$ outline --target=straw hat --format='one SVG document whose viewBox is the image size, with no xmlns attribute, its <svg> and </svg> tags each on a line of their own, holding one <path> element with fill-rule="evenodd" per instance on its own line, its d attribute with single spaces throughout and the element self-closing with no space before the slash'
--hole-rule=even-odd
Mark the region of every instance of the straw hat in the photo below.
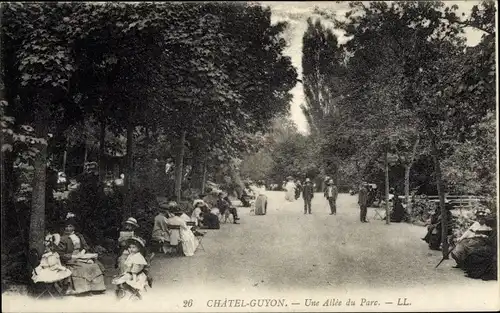
<svg viewBox="0 0 500 313">
<path fill-rule="evenodd" d="M 139 243 L 144 249 L 146 245 L 146 244 L 144 240 L 142 238 L 134 236 L 129 239 L 128 238 L 129 244 L 132 243 Z"/>
<path fill-rule="evenodd" d="M 476 216 L 479 217 L 484 217 L 488 215 L 489 215 L 490 211 L 487 209 L 478 209 L 476 212 Z"/>
<path fill-rule="evenodd" d="M 195 207 L 199 204 L 202 204 L 202 207 L 205 203 L 204 201 L 200 199 L 196 199 L 195 201 L 194 199 L 193 206 L 194 207 Z"/>
<path fill-rule="evenodd" d="M 139 227 L 139 226 L 136 219 L 132 217 L 130 217 L 123 223 L 125 224 L 129 224 L 135 226 L 135 227 Z"/>
</svg>

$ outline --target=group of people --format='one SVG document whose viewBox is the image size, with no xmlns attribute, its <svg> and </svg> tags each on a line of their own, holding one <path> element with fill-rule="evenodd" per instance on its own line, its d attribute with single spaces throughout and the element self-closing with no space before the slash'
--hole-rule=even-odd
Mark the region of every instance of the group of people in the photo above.
<svg viewBox="0 0 500 313">
<path fill-rule="evenodd" d="M 266 186 L 263 181 L 259 181 L 254 184 L 251 182 L 246 182 L 242 191 L 242 194 L 240 198 L 243 207 L 249 207 L 254 206 L 253 211 L 256 215 L 267 215 L 268 199 L 266 193 Z"/>
<path fill-rule="evenodd" d="M 311 202 L 314 197 L 315 185 L 309 177 L 305 179 L 304 183 L 301 183 L 300 180 L 294 180 L 293 177 L 289 176 L 286 183 L 284 183 L 283 188 L 285 191 L 285 199 L 290 202 L 298 199 L 302 193 L 304 204 L 304 214 L 312 214 Z M 336 202 L 338 195 L 338 189 L 334 183 L 333 179 L 327 177 L 325 181 L 326 185 L 324 192 L 324 196 L 328 201 L 331 213 L 329 215 L 336 215 L 337 212 L 336 207 Z"/>
<path fill-rule="evenodd" d="M 496 271 L 497 257 L 496 233 L 493 228 L 495 223 L 490 211 L 485 209 L 480 209 L 475 212 L 476 219 L 468 229 L 459 237 L 451 248 L 449 253 L 456 263 L 455 268 L 463 269 L 470 278 L 495 279 L 497 275 Z M 432 250 L 440 250 L 442 239 L 441 227 L 442 223 L 442 218 L 440 212 L 433 212 L 427 222 L 427 234 L 422 240 L 426 241 Z M 454 219 L 450 211 L 451 205 L 446 208 L 446 217 L 445 221 L 448 222 L 448 230 L 447 237 L 452 235 L 452 225 Z"/>
<path fill-rule="evenodd" d="M 32 278 L 33 282 L 53 283 L 60 293 L 66 295 L 78 295 L 92 293 L 102 293 L 106 291 L 104 280 L 104 267 L 98 260 L 99 255 L 88 244 L 82 233 L 78 232 L 78 224 L 74 214 L 69 213 L 63 223 L 63 231 L 61 236 L 56 232 L 47 234 L 45 241 L 45 252 L 39 257 L 38 264 L 32 271 Z M 239 219 L 236 208 L 232 205 L 226 193 L 220 192 L 216 198 L 212 192 L 207 195 L 201 195 L 193 202 L 193 209 L 190 215 L 185 211 L 174 201 L 159 204 L 158 213 L 155 217 L 152 233 L 152 241 L 159 243 L 162 252 L 169 253 L 176 247 L 186 256 L 193 256 L 199 244 L 198 237 L 203 236 L 199 229 L 220 229 L 220 217 L 227 211 L 233 215 L 234 224 L 238 224 Z M 150 261 L 154 255 L 147 246 L 144 234 L 135 218 L 129 217 L 122 225 L 116 247 L 117 257 L 115 265 L 119 273 L 113 278 L 112 283 L 117 286 L 116 295 L 122 299 L 128 292 L 140 300 L 142 291 L 152 284 L 152 278 L 149 274 Z"/>
</svg>

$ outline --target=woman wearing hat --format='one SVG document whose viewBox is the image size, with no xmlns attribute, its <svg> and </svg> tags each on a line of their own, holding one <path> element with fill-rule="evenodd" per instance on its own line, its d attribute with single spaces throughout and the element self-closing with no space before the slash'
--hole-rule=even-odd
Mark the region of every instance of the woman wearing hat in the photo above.
<svg viewBox="0 0 500 313">
<path fill-rule="evenodd" d="M 286 191 L 285 198 L 286 200 L 291 202 L 295 200 L 295 191 L 297 187 L 294 182 L 293 179 L 294 178 L 290 176 L 288 177 L 287 178 L 287 182 L 284 187 L 284 188 Z"/>
<path fill-rule="evenodd" d="M 183 251 L 185 256 L 193 256 L 196 249 L 199 243 L 193 232 L 191 231 L 191 227 L 187 226 L 186 222 L 181 216 L 185 213 L 181 210 L 180 210 L 176 202 L 170 202 L 169 206 L 173 212 L 174 216 L 167 219 L 167 224 L 170 225 L 180 226 L 179 233 L 182 245 Z M 172 237 L 172 242 L 174 239 Z"/>
<path fill-rule="evenodd" d="M 163 253 L 167 253 L 170 249 L 170 236 L 168 226 L 168 217 L 170 217 L 169 207 L 167 203 L 161 203 L 157 214 L 154 219 L 154 224 L 152 234 L 152 240 L 158 242 L 162 245 L 162 249 Z"/>
<path fill-rule="evenodd" d="M 203 200 L 199 199 L 195 200 L 194 199 L 193 205 L 194 209 L 191 215 L 191 220 L 194 222 L 196 226 L 199 226 L 202 218 L 202 207 L 204 207 L 206 205 Z"/>
<path fill-rule="evenodd" d="M 477 221 L 472 224 L 469 228 L 457 241 L 457 245 L 452 249 L 451 255 L 455 260 L 457 264 L 456 268 L 457 267 L 462 267 L 465 260 L 469 254 L 473 253 L 476 249 L 488 244 L 488 239 L 491 234 L 492 230 L 491 226 L 486 225 L 486 218 L 489 212 L 485 210 L 478 210 L 476 213 L 476 217 Z"/>
<path fill-rule="evenodd" d="M 263 181 L 259 181 L 254 189 L 254 194 L 258 195 L 255 201 L 255 215 L 265 215 L 267 212 L 267 197 L 265 193 L 266 189 Z"/>
<path fill-rule="evenodd" d="M 127 244 L 128 246 L 127 240 L 135 236 L 138 236 L 137 231 L 139 228 L 136 218 L 130 217 L 123 223 L 123 227 L 118 238 L 119 250 L 117 254 L 118 256 L 116 264 L 116 267 L 119 267 L 125 260 L 127 256 Z"/>
<path fill-rule="evenodd" d="M 104 282 L 104 267 L 97 260 L 97 254 L 89 254 L 90 247 L 89 246 L 81 233 L 75 231 L 77 224 L 75 218 L 71 217 L 64 222 L 65 228 L 57 249 L 57 251 L 61 257 L 62 262 L 72 273 L 70 279 L 70 287 L 67 291 L 67 294 L 79 294 L 87 292 L 104 292 L 106 289 Z"/>
</svg>

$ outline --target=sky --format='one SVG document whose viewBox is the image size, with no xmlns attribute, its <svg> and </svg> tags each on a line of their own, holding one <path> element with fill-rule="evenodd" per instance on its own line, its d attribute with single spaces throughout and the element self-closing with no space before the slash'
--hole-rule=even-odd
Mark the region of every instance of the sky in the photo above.
<svg viewBox="0 0 500 313">
<path fill-rule="evenodd" d="M 288 43 L 288 48 L 283 52 L 291 58 L 293 64 L 297 69 L 300 80 L 302 76 L 301 60 L 302 54 L 302 37 L 307 27 L 307 17 L 320 17 L 312 13 L 315 7 L 332 11 L 337 15 L 343 16 L 348 10 L 348 2 L 337 3 L 334 1 L 305 1 L 289 2 L 267 1 L 259 1 L 264 6 L 270 6 L 272 14 L 272 22 L 287 21 L 289 25 L 285 33 L 285 38 Z M 305 102 L 302 86 L 299 82 L 292 90 L 293 99 L 291 105 L 291 117 L 301 132 L 307 133 L 308 129 L 307 122 L 299 106 Z M 459 6 L 458 13 L 469 13 L 474 5 L 479 4 L 481 1 L 445 1 L 448 6 L 455 4 Z M 466 30 L 467 43 L 472 46 L 478 44 L 482 34 L 480 31 Z M 346 39 L 340 31 L 334 29 L 332 24 L 324 21 L 324 25 L 331 28 L 338 37 L 339 44 L 345 43 Z"/>
</svg>

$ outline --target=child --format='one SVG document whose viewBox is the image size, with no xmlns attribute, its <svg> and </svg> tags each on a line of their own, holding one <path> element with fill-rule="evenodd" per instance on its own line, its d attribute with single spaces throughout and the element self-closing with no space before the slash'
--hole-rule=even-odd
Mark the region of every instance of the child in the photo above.
<svg viewBox="0 0 500 313">
<path fill-rule="evenodd" d="M 128 254 L 126 260 L 120 265 L 120 275 L 112 280 L 112 284 L 118 285 L 117 294 L 118 297 L 123 297 L 124 289 L 128 289 L 141 300 L 140 291 L 144 290 L 148 284 L 148 278 L 145 272 L 145 270 L 148 264 L 141 252 L 145 247 L 145 241 L 138 237 L 134 237 L 128 240 Z"/>
<path fill-rule="evenodd" d="M 32 275 L 32 279 L 35 283 L 40 282 L 47 283 L 51 283 L 60 281 L 71 276 L 72 272 L 68 268 L 64 267 L 61 263 L 59 254 L 55 251 L 58 244 L 60 240 L 60 236 L 57 234 L 54 235 L 50 234 L 45 237 L 45 252 L 42 256 L 39 264 L 33 271 Z"/>
</svg>

